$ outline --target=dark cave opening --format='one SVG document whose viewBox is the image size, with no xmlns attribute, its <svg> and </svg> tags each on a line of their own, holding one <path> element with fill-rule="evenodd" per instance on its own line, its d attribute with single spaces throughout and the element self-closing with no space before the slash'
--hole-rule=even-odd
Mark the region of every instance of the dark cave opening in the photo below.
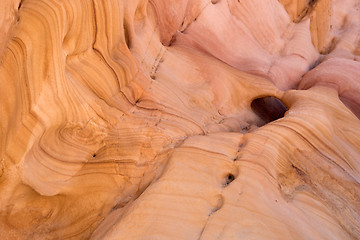
<svg viewBox="0 0 360 240">
<path fill-rule="evenodd" d="M 258 98 L 253 100 L 251 104 L 251 108 L 256 115 L 263 121 L 259 126 L 260 127 L 268 123 L 284 117 L 285 113 L 288 109 L 287 108 L 283 103 L 282 101 L 274 97 L 264 97 Z"/>
</svg>

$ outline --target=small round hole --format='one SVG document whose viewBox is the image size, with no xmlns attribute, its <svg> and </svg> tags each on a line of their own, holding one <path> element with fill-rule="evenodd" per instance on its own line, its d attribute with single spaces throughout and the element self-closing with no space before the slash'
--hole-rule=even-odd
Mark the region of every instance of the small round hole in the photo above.
<svg viewBox="0 0 360 240">
<path fill-rule="evenodd" d="M 93 154 L 93 157 L 96 157 L 96 154 Z"/>
<path fill-rule="evenodd" d="M 233 180 L 234 182 L 235 176 L 233 174 L 229 173 L 226 177 L 226 185 L 230 184 Z"/>
</svg>

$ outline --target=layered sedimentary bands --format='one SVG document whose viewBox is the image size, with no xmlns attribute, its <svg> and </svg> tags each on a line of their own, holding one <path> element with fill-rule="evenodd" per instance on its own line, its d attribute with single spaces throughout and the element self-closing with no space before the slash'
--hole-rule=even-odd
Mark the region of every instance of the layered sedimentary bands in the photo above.
<svg viewBox="0 0 360 240">
<path fill-rule="evenodd" d="M 0 12 L 0 239 L 119 239 L 124 240 L 241 239 L 360 239 L 360 0 L 67 0 L 1 0 Z"/>
</svg>

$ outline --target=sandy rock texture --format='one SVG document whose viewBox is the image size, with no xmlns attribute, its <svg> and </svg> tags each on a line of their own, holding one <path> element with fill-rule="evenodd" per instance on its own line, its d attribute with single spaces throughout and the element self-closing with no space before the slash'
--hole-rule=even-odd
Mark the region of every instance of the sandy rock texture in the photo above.
<svg viewBox="0 0 360 240">
<path fill-rule="evenodd" d="M 206 240 L 275 239 L 360 239 L 360 0 L 46 0 L 2 0 L 0 10 L 0 239 L 109 239 L 132 240 L 199 239 Z"/>
</svg>

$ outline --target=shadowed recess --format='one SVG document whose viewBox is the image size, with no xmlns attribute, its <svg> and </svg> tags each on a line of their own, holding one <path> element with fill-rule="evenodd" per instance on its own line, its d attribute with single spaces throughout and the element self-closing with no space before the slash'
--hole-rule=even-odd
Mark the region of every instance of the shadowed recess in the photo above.
<svg viewBox="0 0 360 240">
<path fill-rule="evenodd" d="M 286 106 L 278 99 L 274 97 L 261 97 L 263 98 L 258 98 L 252 101 L 251 105 L 251 109 L 264 121 L 264 123 L 259 125 L 262 126 L 268 123 L 276 120 L 280 118 L 284 117 L 285 112 L 288 110 Z"/>
</svg>

